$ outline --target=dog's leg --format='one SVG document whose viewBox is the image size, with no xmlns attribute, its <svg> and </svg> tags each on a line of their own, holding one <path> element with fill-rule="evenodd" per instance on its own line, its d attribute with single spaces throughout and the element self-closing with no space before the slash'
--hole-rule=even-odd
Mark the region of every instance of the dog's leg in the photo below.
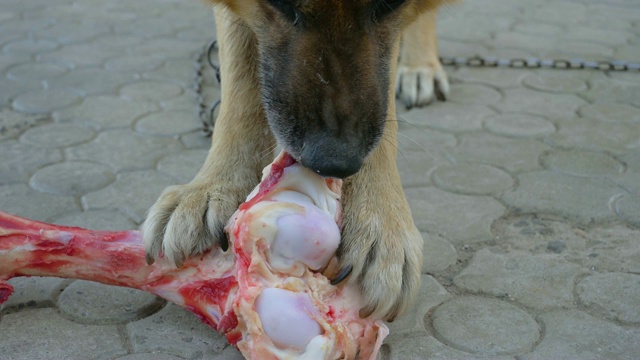
<svg viewBox="0 0 640 360">
<path fill-rule="evenodd" d="M 162 254 L 180 267 L 186 257 L 200 253 L 218 242 L 225 242 L 224 227 L 227 221 L 252 188 L 259 182 L 261 170 L 272 160 L 272 151 L 275 143 L 269 130 L 260 101 L 260 86 L 257 74 L 257 49 L 255 35 L 239 18 L 219 4 L 215 10 L 222 79 L 221 108 L 214 130 L 211 149 L 205 163 L 192 182 L 167 188 L 150 210 L 142 228 L 149 263 Z"/>
<path fill-rule="evenodd" d="M 438 58 L 436 26 L 436 8 L 424 13 L 415 21 L 404 30 L 396 83 L 396 92 L 398 97 L 407 107 L 422 106 L 428 104 L 436 97 L 441 100 L 446 100 L 450 88 L 447 76 Z"/>
<path fill-rule="evenodd" d="M 389 92 L 389 107 L 384 134 L 380 143 L 368 158 L 360 171 L 345 182 L 344 190 L 343 237 L 339 253 L 342 269 L 352 268 L 350 280 L 358 283 L 367 304 L 360 312 L 363 317 L 372 313 L 378 317 L 383 317 L 391 320 L 404 311 L 413 300 L 419 287 L 420 273 L 422 262 L 422 237 L 414 224 L 408 204 L 404 195 L 396 165 L 397 146 L 396 141 L 397 123 L 395 119 L 394 86 L 392 80 Z M 395 74 L 396 66 L 394 61 L 390 75 Z M 396 44 L 394 55 L 397 55 L 399 44 Z"/>
</svg>

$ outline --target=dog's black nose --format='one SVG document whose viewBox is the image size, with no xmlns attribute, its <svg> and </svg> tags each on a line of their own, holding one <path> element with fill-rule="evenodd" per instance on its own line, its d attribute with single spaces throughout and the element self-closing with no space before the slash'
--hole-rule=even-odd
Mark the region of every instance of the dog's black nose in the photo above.
<svg viewBox="0 0 640 360">
<path fill-rule="evenodd" d="M 301 164 L 322 176 L 326 177 L 345 178 L 350 176 L 359 171 L 363 163 L 363 157 L 359 155 L 357 150 L 349 150 L 345 146 L 335 145 L 330 147 L 323 146 L 311 147 L 307 147 L 302 151 L 301 158 Z"/>
</svg>

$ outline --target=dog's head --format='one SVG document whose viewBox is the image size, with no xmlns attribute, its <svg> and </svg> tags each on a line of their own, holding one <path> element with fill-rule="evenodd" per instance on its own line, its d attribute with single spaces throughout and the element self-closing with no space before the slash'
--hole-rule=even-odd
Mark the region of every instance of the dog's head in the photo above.
<svg viewBox="0 0 640 360">
<path fill-rule="evenodd" d="M 253 29 L 258 41 L 259 61 L 259 72 L 262 84 L 262 98 L 269 124 L 279 143 L 305 166 L 324 176 L 347 177 L 357 172 L 367 156 L 383 136 L 390 98 L 391 61 L 401 28 L 419 14 L 426 0 L 227 0 L 229 6 Z"/>
</svg>

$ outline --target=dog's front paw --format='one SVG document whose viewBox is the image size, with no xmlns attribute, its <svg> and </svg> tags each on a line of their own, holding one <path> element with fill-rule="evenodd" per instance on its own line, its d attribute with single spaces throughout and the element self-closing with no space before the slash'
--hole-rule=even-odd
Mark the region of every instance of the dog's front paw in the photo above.
<svg viewBox="0 0 640 360">
<path fill-rule="evenodd" d="M 388 203 L 376 208 L 371 207 L 372 200 L 355 212 L 351 210 L 343 215 L 343 236 L 339 253 L 343 277 L 351 270 L 349 281 L 356 281 L 366 302 L 360 312 L 361 317 L 373 316 L 391 321 L 406 310 L 412 303 L 419 288 L 422 259 L 422 237 L 413 223 L 409 212 Z"/>
<path fill-rule="evenodd" d="M 436 98 L 442 101 L 447 99 L 450 91 L 450 87 L 447 75 L 439 62 L 433 66 L 428 65 L 419 67 L 412 67 L 401 65 L 397 68 L 396 95 L 408 108 L 415 107 L 420 107 L 429 104 Z"/>
<path fill-rule="evenodd" d="M 227 221 L 236 209 L 238 205 L 238 199 L 233 192 L 207 183 L 192 182 L 188 184 L 168 187 L 148 212 L 148 216 L 142 227 L 143 237 L 148 263 L 153 263 L 157 257 L 163 256 L 179 267 L 183 265 L 186 258 L 202 253 L 216 244 L 226 242 L 224 227 Z"/>
</svg>

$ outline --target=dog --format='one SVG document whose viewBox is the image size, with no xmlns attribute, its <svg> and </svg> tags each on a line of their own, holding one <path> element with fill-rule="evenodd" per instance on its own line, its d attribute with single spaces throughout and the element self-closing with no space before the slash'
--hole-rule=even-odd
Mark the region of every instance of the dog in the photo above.
<svg viewBox="0 0 640 360">
<path fill-rule="evenodd" d="M 222 102 L 208 156 L 200 171 L 190 183 L 167 188 L 152 207 L 142 227 L 148 263 L 162 255 L 180 267 L 188 257 L 204 252 L 217 244 L 225 246 L 224 225 L 260 178 L 261 170 L 271 161 L 276 144 L 280 145 L 304 166 L 323 176 L 345 179 L 343 194 L 342 242 L 337 254 L 342 269 L 332 282 L 336 284 L 345 278 L 357 284 L 365 300 L 360 317 L 373 316 L 391 321 L 411 304 L 419 288 L 422 259 L 422 238 L 412 219 L 396 167 L 396 140 L 395 95 L 408 107 L 425 105 L 436 97 L 445 98 L 450 90 L 447 78 L 438 59 L 435 26 L 436 8 L 446 0 L 207 0 L 213 3 L 219 45 Z"/>
</svg>

